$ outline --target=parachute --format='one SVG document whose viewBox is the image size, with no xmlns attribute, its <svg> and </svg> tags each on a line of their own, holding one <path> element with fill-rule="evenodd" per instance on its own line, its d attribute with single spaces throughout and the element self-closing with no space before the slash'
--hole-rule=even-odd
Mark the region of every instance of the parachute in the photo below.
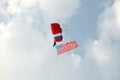
<svg viewBox="0 0 120 80">
<path fill-rule="evenodd" d="M 51 26 L 51 30 L 54 37 L 54 42 L 61 42 L 63 39 L 62 33 L 62 29 L 61 29 L 59 24 L 57 23 L 52 23 Z"/>
<path fill-rule="evenodd" d="M 70 41 L 72 42 L 67 42 L 67 43 L 55 46 L 57 51 L 57 55 L 59 55 L 71 50 L 77 47 L 78 47 L 78 43 L 75 41 Z"/>
<path fill-rule="evenodd" d="M 77 47 L 78 45 L 79 44 L 75 41 L 68 42 L 60 45 L 56 45 L 56 42 L 62 42 L 63 40 L 62 30 L 59 23 L 52 23 L 51 26 L 51 31 L 54 39 L 54 43 L 53 48 L 55 45 L 55 47 L 57 51 L 57 55 L 59 55 L 69 51 Z"/>
</svg>

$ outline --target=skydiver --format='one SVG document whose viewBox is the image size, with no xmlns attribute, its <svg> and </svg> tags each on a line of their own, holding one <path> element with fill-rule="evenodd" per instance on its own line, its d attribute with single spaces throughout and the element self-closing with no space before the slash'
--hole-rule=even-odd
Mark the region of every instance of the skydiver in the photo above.
<svg viewBox="0 0 120 80">
<path fill-rule="evenodd" d="M 54 42 L 53 47 L 56 45 L 56 42 Z"/>
</svg>

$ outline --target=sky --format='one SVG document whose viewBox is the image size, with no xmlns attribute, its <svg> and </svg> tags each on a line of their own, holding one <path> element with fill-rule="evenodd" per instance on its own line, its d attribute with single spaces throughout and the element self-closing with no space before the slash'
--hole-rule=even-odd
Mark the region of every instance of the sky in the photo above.
<svg viewBox="0 0 120 80">
<path fill-rule="evenodd" d="M 120 0 L 92 0 L 94 1 L 86 0 L 0 0 L 0 80 L 120 80 L 120 48 L 120 14 Z M 63 34 L 64 40 L 60 43 L 76 40 L 80 46 L 75 49 L 71 51 L 64 54 L 57 56 L 56 49 L 52 47 L 53 42 L 53 38 L 50 29 L 50 24 L 55 22 L 59 22 L 63 30 Z"/>
</svg>

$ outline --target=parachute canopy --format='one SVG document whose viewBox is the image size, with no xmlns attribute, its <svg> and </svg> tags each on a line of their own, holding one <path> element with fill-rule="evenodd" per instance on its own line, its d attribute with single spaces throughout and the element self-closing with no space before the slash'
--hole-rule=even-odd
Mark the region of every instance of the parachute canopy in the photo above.
<svg viewBox="0 0 120 80">
<path fill-rule="evenodd" d="M 67 43 L 55 46 L 57 51 L 57 55 L 59 55 L 66 52 L 71 50 L 77 47 L 78 47 L 78 43 L 75 41 L 71 41 L 73 42 L 67 42 Z"/>
<path fill-rule="evenodd" d="M 54 37 L 54 42 L 61 42 L 63 39 L 62 33 L 62 29 L 60 28 L 60 24 L 56 23 L 52 23 L 51 26 L 51 31 Z"/>
</svg>

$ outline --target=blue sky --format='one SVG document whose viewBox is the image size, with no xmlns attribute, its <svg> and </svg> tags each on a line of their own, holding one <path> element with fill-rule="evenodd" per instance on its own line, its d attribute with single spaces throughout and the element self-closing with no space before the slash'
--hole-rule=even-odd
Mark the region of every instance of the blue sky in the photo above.
<svg viewBox="0 0 120 80">
<path fill-rule="evenodd" d="M 102 5 L 103 1 L 104 0 L 96 0 L 92 2 L 90 2 L 86 0 L 84 0 L 80 1 L 82 2 L 82 6 L 78 8 L 80 9 L 77 10 L 77 12 L 74 16 L 74 17 L 71 18 L 65 26 L 66 26 L 65 28 L 65 30 L 67 26 L 69 26 L 72 28 L 68 28 L 71 30 L 67 32 L 66 30 L 66 34 L 70 35 L 68 34 L 70 34 L 71 37 L 72 35 L 72 39 L 75 38 L 73 39 L 79 40 L 80 44 L 80 45 L 84 46 L 86 43 L 86 41 L 88 41 L 92 39 L 97 39 L 98 34 L 97 33 L 97 23 L 98 17 L 101 13 L 103 9 Z M 81 51 L 83 51 L 83 47 L 82 46 Z M 84 53 L 85 52 L 82 52 L 82 57 Z"/>
<path fill-rule="evenodd" d="M 120 8 L 120 0 L 95 0 L 91 1 L 85 0 L 0 0 L 0 80 L 120 80 L 120 65 L 119 61 L 120 53 L 119 47 L 120 47 Z M 63 30 L 64 41 L 62 43 L 69 41 L 75 40 L 79 43 L 79 47 L 67 53 L 57 56 L 56 51 L 52 46 L 53 42 L 53 38 L 50 29 L 50 24 L 54 22 L 60 23 Z"/>
</svg>

